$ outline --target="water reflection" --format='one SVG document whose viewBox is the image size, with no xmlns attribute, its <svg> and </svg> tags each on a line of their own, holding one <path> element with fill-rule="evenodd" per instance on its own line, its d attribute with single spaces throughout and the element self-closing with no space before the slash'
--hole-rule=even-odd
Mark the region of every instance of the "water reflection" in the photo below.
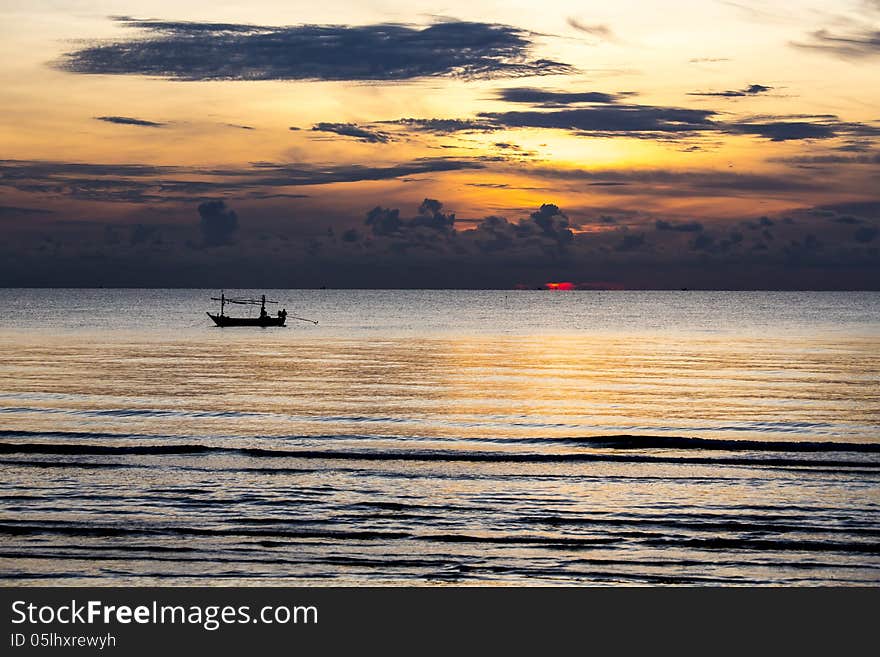
<svg viewBox="0 0 880 657">
<path fill-rule="evenodd" d="M 877 379 L 880 368 L 880 351 L 873 339 L 826 340 L 802 338 L 781 343 L 741 339 L 553 335 L 530 337 L 457 336 L 453 339 L 398 338 L 389 340 L 301 339 L 267 347 L 256 340 L 221 345 L 214 339 L 203 342 L 134 343 L 107 338 L 102 342 L 42 336 L 0 345 L 5 384 L 0 406 L 7 428 L 32 431 L 51 430 L 206 436 L 217 435 L 335 435 L 358 434 L 424 437 L 547 437 L 633 433 L 720 437 L 808 439 L 871 441 L 880 422 Z"/>
<path fill-rule="evenodd" d="M 198 291 L 109 292 L 0 291 L 13 312 L 0 320 L 0 505 L 0 575 L 14 582 L 79 584 L 222 583 L 602 583 L 849 584 L 879 582 L 880 474 L 880 295 L 590 295 L 514 296 L 505 302 L 503 293 L 281 292 L 289 308 L 306 307 L 323 320 L 318 330 L 225 331 L 188 320 Z M 43 325 L 33 322 L 33 306 L 74 309 Z"/>
</svg>

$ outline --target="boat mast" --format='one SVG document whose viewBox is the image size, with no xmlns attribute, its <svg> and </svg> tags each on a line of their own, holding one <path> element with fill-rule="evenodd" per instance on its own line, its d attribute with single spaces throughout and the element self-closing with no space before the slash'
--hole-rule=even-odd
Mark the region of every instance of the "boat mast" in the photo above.
<svg viewBox="0 0 880 657">
<path fill-rule="evenodd" d="M 261 297 L 261 317 L 265 316 L 266 314 L 265 310 L 266 298 L 264 293 Z"/>
</svg>

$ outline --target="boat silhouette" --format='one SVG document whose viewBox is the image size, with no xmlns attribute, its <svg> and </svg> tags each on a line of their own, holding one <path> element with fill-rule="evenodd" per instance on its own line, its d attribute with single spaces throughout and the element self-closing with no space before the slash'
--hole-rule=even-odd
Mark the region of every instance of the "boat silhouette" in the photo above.
<svg viewBox="0 0 880 657">
<path fill-rule="evenodd" d="M 211 297 L 211 299 L 220 302 L 220 314 L 205 313 L 220 327 L 239 326 L 257 326 L 264 327 L 275 326 L 284 327 L 288 313 L 284 309 L 279 310 L 276 315 L 269 315 L 266 310 L 266 304 L 275 304 L 279 302 L 272 300 L 267 300 L 265 294 L 257 299 L 251 298 L 227 297 L 222 292 L 220 297 Z M 233 317 L 225 314 L 225 304 L 260 305 L 260 313 L 258 317 Z"/>
</svg>

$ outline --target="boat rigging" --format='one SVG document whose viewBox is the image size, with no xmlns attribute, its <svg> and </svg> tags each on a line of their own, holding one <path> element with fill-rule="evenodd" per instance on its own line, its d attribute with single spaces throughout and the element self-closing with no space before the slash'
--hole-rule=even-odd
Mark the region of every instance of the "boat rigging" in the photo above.
<svg viewBox="0 0 880 657">
<path fill-rule="evenodd" d="M 220 314 L 214 314 L 207 312 L 208 316 L 220 327 L 235 326 L 258 326 L 263 327 L 276 326 L 285 327 L 288 314 L 286 309 L 281 309 L 274 315 L 270 315 L 266 310 L 266 304 L 278 304 L 278 301 L 267 299 L 264 294 L 259 298 L 233 297 L 227 297 L 223 291 L 220 297 L 211 297 L 212 300 L 220 302 Z M 260 305 L 260 313 L 258 317 L 233 317 L 225 314 L 225 304 L 254 305 Z M 291 316 L 292 319 L 318 324 L 317 320 Z"/>
</svg>

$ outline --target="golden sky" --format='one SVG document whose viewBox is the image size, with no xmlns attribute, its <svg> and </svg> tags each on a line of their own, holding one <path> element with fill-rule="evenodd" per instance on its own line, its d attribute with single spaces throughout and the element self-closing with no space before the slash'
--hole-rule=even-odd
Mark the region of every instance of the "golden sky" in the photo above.
<svg viewBox="0 0 880 657">
<path fill-rule="evenodd" d="M 486 2 L 325 2 L 5 1 L 0 4 L 0 143 L 4 144 L 0 177 L 0 226 L 11 235 L 42 224 L 92 225 L 106 231 L 119 227 L 198 223 L 197 205 L 219 199 L 236 212 L 243 246 L 246 221 L 275 239 L 360 229 L 365 213 L 374 206 L 401 208 L 401 217 L 413 216 L 424 197 L 439 199 L 456 215 L 455 231 L 476 229 L 488 215 L 504 216 L 514 223 L 545 204 L 557 205 L 567 224 L 539 229 L 554 238 L 557 227 L 578 236 L 646 230 L 670 233 L 741 231 L 740 223 L 819 207 L 846 217 L 843 207 L 860 207 L 849 227 L 876 228 L 880 84 L 880 3 L 875 0 L 767 2 L 751 1 Z M 399 237 L 397 228 L 384 232 L 368 224 L 367 238 Z M 875 242 L 864 229 L 856 246 Z M 429 229 L 430 220 L 409 226 Z"/>
</svg>

